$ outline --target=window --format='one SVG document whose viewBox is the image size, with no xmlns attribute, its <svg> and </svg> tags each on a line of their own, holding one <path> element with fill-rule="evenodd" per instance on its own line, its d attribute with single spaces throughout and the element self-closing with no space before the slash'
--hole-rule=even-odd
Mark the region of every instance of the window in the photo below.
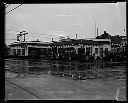
<svg viewBox="0 0 128 103">
<path fill-rule="evenodd" d="M 90 47 L 91 50 L 90 51 L 92 56 L 92 47 Z"/>
<path fill-rule="evenodd" d="M 98 54 L 98 48 L 95 48 L 95 54 Z"/>
<path fill-rule="evenodd" d="M 85 48 L 82 48 L 82 54 L 85 53 Z"/>
<path fill-rule="evenodd" d="M 13 54 L 16 55 L 16 49 L 13 49 Z"/>
<path fill-rule="evenodd" d="M 108 52 L 108 48 L 105 48 L 105 51 Z"/>
<path fill-rule="evenodd" d="M 117 48 L 117 52 L 119 52 L 119 48 Z"/>
<path fill-rule="evenodd" d="M 86 47 L 86 53 L 89 53 L 90 55 L 90 47 Z"/>
<path fill-rule="evenodd" d="M 17 54 L 20 55 L 20 49 L 17 49 Z"/>
<path fill-rule="evenodd" d="M 105 48 L 105 53 L 108 53 L 108 48 Z"/>
<path fill-rule="evenodd" d="M 25 54 L 25 49 L 22 49 L 22 56 L 26 55 Z"/>
<path fill-rule="evenodd" d="M 81 48 L 78 48 L 78 54 L 81 54 Z"/>
<path fill-rule="evenodd" d="M 103 56 L 103 48 L 100 48 L 100 55 Z"/>
</svg>

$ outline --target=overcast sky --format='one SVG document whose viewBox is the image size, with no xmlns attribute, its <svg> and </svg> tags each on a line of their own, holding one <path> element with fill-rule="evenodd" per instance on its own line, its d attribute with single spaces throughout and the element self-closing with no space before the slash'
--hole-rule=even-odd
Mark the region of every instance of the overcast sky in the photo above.
<svg viewBox="0 0 128 103">
<path fill-rule="evenodd" d="M 19 5 L 20 4 L 11 4 L 13 5 L 7 7 L 6 9 L 5 22 L 5 32 L 6 44 L 9 44 L 16 41 L 17 35 L 19 32 L 24 30 L 29 33 L 26 36 L 26 40 L 30 41 L 33 40 L 39 39 L 41 41 L 51 41 L 53 37 L 55 41 L 56 40 L 60 37 L 58 36 L 63 36 L 67 37 L 68 36 L 71 38 L 75 38 L 75 35 L 78 34 L 78 38 L 94 38 L 96 37 L 95 30 L 95 21 L 98 28 L 98 34 L 101 35 L 104 31 L 105 30 L 111 35 L 126 35 L 126 31 L 123 30 L 126 29 L 126 4 L 125 2 L 121 2 L 119 3 L 84 3 L 72 4 L 74 3 L 68 4 L 24 4 L 18 8 L 8 13 L 7 12 L 15 7 Z"/>
</svg>

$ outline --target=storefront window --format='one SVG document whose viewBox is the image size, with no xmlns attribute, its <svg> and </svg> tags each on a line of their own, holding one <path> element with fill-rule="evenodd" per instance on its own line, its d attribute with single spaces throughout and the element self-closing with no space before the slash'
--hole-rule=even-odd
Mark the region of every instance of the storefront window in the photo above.
<svg viewBox="0 0 128 103">
<path fill-rule="evenodd" d="M 20 49 L 17 49 L 17 54 L 20 55 Z"/>
</svg>

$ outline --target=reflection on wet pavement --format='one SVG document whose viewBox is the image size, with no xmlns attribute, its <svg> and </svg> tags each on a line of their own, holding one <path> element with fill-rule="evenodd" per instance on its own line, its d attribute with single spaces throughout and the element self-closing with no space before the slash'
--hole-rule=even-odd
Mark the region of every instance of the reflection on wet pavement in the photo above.
<svg viewBox="0 0 128 103">
<path fill-rule="evenodd" d="M 5 68 L 5 73 L 6 73 L 5 77 L 15 82 L 19 85 L 31 91 L 32 91 L 40 96 L 48 98 L 54 98 L 58 97 L 57 99 L 65 98 L 70 99 L 68 98 L 75 99 L 82 99 L 87 98 L 92 100 L 105 99 L 111 99 L 115 98 L 117 100 L 126 100 L 126 95 L 125 97 L 126 89 L 126 64 L 124 63 L 102 63 L 104 62 L 96 63 L 89 63 L 69 62 L 52 61 L 42 60 L 31 60 L 11 59 L 6 59 L 5 62 L 6 63 Z M 55 95 L 50 95 L 50 94 L 54 94 Z M 16 78 L 16 79 L 12 79 L 12 78 Z M 36 91 L 40 90 L 40 92 Z M 20 78 L 20 80 L 18 79 L 17 78 Z M 57 87 L 60 86 L 59 88 Z M 90 93 L 91 90 L 91 95 Z"/>
<path fill-rule="evenodd" d="M 126 79 L 126 70 L 125 63 L 121 64 L 121 63 L 88 63 L 70 62 L 51 61 L 43 60 L 29 60 L 11 59 L 7 59 L 6 61 L 6 65 L 5 67 L 6 71 L 12 72 L 17 74 L 17 77 L 29 75 L 28 74 L 47 74 L 49 74 L 54 76 L 65 77 L 80 80 L 90 79 L 94 79 L 98 78 L 107 79 L 111 78 L 120 79 Z"/>
</svg>

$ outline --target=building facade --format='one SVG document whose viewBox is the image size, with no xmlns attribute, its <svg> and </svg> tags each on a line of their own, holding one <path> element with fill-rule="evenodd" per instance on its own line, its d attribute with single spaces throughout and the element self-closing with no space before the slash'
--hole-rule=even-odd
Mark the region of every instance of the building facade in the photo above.
<svg viewBox="0 0 128 103">
<path fill-rule="evenodd" d="M 10 45 L 10 50 L 9 52 L 10 56 L 32 56 L 43 57 L 48 56 L 58 58 L 58 57 L 63 58 L 73 58 L 75 54 L 76 55 L 81 55 L 83 54 L 92 55 L 96 57 L 103 57 L 105 56 L 105 52 L 111 52 L 111 40 L 107 39 L 101 40 L 103 39 L 84 40 L 86 39 L 67 39 L 69 40 L 64 40 L 56 42 L 41 42 L 37 41 L 33 42 L 16 42 Z"/>
<path fill-rule="evenodd" d="M 37 41 L 33 42 L 18 42 L 12 43 L 10 46 L 9 44 L 10 50 L 9 52 L 10 56 L 28 56 L 37 55 L 41 55 L 41 52 L 47 52 L 48 50 L 49 47 L 50 49 L 49 43 L 35 42 Z"/>
<path fill-rule="evenodd" d="M 96 37 L 96 39 L 110 39 L 111 41 L 111 53 L 126 53 L 127 37 L 126 36 L 122 36 L 116 35 L 117 36 L 112 36 L 105 31 L 104 30 L 104 34 L 101 35 Z"/>
</svg>

